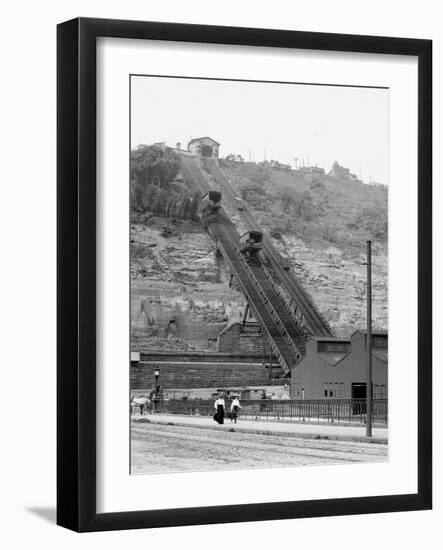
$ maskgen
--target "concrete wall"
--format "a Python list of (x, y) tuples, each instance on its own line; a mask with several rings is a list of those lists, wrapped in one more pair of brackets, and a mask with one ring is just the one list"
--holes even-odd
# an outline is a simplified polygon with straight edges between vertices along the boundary
[(131, 364), (130, 377), (131, 389), (140, 389), (147, 390), (153, 388), (155, 384), (154, 370), (157, 366), (160, 371), (159, 383), (165, 389), (217, 388), (229, 386), (259, 386), (270, 385), (267, 376), (267, 371), (261, 363), (231, 363), (223, 362), (219, 363), (193, 362), (183, 362), (179, 361), (172, 362), (140, 362)]
[[(351, 352), (343, 355), (340, 361), (338, 354), (318, 353), (317, 348), (318, 342), (312, 339), (308, 341), (306, 357), (292, 370), (291, 384), (291, 399), (311, 399), (344, 398), (348, 399), (352, 397), (352, 383), (366, 383), (366, 367), (367, 353), (365, 345), (365, 334), (358, 331), (351, 338)], [(387, 349), (374, 349), (372, 366), (373, 376), (373, 397), (387, 397), (388, 387), (388, 380)], [(328, 395), (324, 396), (327, 389)]]
[(241, 323), (234, 323), (220, 332), (217, 343), (217, 348), (219, 352), (250, 353), (256, 353), (265, 354), (265, 358), (268, 360), (270, 347), (266, 340), (262, 335), (258, 323), (246, 323), (243, 327)]

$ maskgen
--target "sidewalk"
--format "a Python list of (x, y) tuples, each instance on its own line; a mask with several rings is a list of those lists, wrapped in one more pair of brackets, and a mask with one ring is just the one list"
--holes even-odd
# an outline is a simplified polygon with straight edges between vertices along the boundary
[(241, 420), (236, 424), (229, 421), (222, 425), (217, 424), (212, 418), (208, 417), (189, 416), (181, 415), (154, 414), (142, 416), (138, 414), (131, 416), (133, 422), (143, 422), (157, 424), (209, 429), (227, 431), (234, 431), (238, 433), (252, 433), (264, 435), (281, 435), (287, 437), (295, 437), (321, 439), (379, 443), (386, 444), (388, 440), (388, 428), (372, 428), (373, 438), (367, 438), (365, 432), (365, 426), (343, 426), (331, 424), (318, 424), (296, 423), (254, 420)]

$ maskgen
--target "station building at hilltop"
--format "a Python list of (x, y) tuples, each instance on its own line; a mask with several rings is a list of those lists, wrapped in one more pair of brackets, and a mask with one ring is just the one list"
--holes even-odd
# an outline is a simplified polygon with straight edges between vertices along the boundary
[(219, 158), (219, 151), (220, 143), (211, 138), (207, 136), (203, 137), (195, 138), (190, 140), (188, 144), (188, 151), (196, 156)]
[[(292, 371), (291, 382), (291, 399), (364, 399), (366, 394), (367, 336), (365, 331), (356, 330), (349, 338), (311, 337), (307, 343), (305, 356)], [(388, 332), (372, 332), (372, 355), (373, 399), (387, 398), (388, 382)]]

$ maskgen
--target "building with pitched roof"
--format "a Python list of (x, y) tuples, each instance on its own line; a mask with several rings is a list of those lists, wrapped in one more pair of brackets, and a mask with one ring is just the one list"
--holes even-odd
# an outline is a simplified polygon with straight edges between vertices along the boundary
[(208, 136), (202, 136), (204, 137), (195, 138), (191, 139), (188, 144), (188, 151), (196, 156), (211, 157), (218, 158), (219, 154), (219, 150), (220, 144), (216, 141)]
[[(366, 396), (367, 335), (365, 331), (357, 330), (348, 338), (334, 338), (312, 337), (308, 340), (304, 357), (291, 372), (291, 399), (362, 399)], [(388, 385), (388, 332), (373, 332), (372, 339), (372, 355), (373, 395), (374, 399), (387, 397)]]
[(331, 169), (327, 175), (330, 177), (334, 177), (342, 180), (346, 180), (357, 181), (358, 179), (356, 175), (350, 172), (350, 169), (342, 166), (336, 161), (332, 165)]

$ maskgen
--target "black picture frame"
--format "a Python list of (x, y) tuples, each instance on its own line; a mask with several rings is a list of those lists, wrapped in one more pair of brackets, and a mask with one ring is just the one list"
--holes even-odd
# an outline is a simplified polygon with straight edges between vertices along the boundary
[[(297, 518), (431, 509), (432, 503), (432, 258), (432, 148), (432, 44), (430, 40), (349, 35), (151, 22), (79, 18), (59, 24), (57, 35), (58, 58), (57, 99), (57, 178), (58, 182), (57, 219), (58, 288), (57, 419), (57, 524), (79, 532)], [(236, 505), (97, 514), (96, 509), (96, 175), (96, 41), (97, 37), (106, 37), (287, 48), (416, 56), (418, 60), (418, 373), (418, 489), (416, 494)]]

